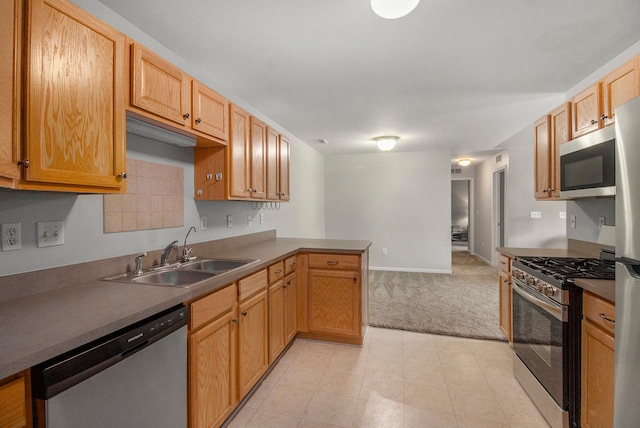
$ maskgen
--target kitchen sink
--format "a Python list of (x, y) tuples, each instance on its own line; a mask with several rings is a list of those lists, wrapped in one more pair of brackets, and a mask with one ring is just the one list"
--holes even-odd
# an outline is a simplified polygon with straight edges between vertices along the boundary
[(198, 259), (193, 261), (173, 264), (166, 267), (153, 268), (146, 272), (137, 275), (131, 272), (104, 278), (107, 281), (134, 283), (153, 285), (181, 287), (185, 288), (219, 275), (241, 267), (259, 260), (247, 259)]
[(256, 260), (242, 260), (220, 259), (203, 259), (185, 263), (180, 268), (191, 271), (202, 271), (220, 273), (235, 269), (246, 265)]

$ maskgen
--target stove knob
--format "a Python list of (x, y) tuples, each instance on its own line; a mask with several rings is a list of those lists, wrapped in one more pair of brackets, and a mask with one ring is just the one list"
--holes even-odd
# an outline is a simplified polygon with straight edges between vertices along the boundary
[(548, 297), (552, 297), (556, 294), (556, 290), (553, 287), (549, 286), (548, 286), (545, 293)]
[(526, 280), (526, 284), (530, 286), (537, 286), (538, 282), (537, 278), (532, 277), (528, 277)]

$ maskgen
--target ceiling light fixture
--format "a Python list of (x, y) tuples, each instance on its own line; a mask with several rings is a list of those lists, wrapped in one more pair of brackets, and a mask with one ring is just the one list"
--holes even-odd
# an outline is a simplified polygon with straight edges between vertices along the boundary
[(379, 16), (386, 19), (395, 19), (400, 18), (410, 13), (418, 4), (420, 0), (371, 0), (371, 6), (374, 12)]
[(395, 146), (398, 139), (399, 141), (399, 137), (395, 136), (380, 136), (382, 137), (377, 137), (373, 140), (377, 143), (377, 147), (382, 151), (389, 151), (393, 149)]
[(458, 165), (463, 166), (467, 166), (471, 164), (471, 160), (469, 159), (462, 159), (458, 161)]

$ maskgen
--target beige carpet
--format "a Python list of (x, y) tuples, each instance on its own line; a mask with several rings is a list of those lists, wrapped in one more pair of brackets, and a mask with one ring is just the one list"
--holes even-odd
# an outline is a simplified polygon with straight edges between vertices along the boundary
[(452, 255), (452, 274), (441, 274), (381, 271), (371, 270), (370, 275), (370, 325), (374, 326), (429, 333), (480, 339), (505, 340), (498, 327), (498, 271), (496, 267), (489, 266), (466, 251), (454, 251)]

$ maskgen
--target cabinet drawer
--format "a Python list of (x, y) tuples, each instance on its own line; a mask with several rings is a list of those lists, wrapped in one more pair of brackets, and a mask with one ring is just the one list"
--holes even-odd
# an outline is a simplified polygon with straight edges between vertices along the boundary
[(237, 286), (233, 284), (223, 289), (217, 291), (190, 304), (191, 318), (191, 330), (195, 330), (206, 323), (222, 315), (235, 305), (237, 297)]
[(309, 268), (322, 269), (354, 270), (359, 270), (360, 266), (360, 255), (334, 254), (324, 254), (316, 253), (318, 254), (311, 253), (309, 256)]
[(242, 301), (251, 296), (255, 294), (259, 291), (266, 288), (268, 284), (267, 282), (268, 278), (266, 269), (264, 269), (250, 276), (240, 280), (238, 283), (239, 289), (239, 300)]
[(296, 257), (295, 255), (285, 259), (284, 263), (285, 267), (285, 275), (287, 275), (295, 271), (296, 266), (297, 262), (297, 256)]
[(284, 262), (281, 261), (272, 265), (268, 268), (268, 274), (269, 284), (272, 284), (281, 279), (284, 277)]
[(597, 325), (614, 336), (615, 326), (615, 305), (588, 292), (584, 292), (583, 297), (583, 314), (584, 318)]
[(498, 262), (500, 270), (506, 273), (510, 273), (510, 258), (501, 254), (499, 257)]

